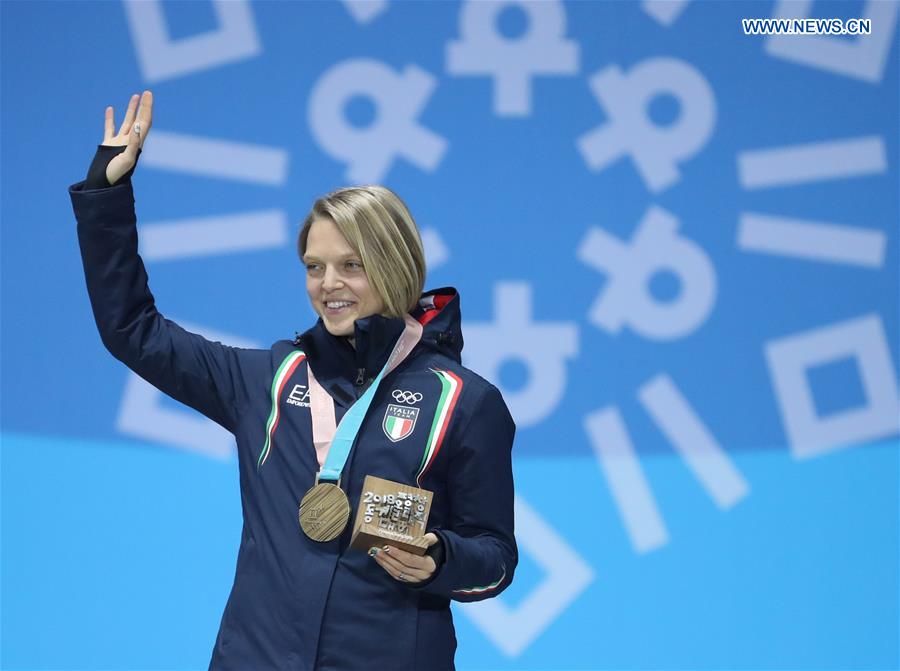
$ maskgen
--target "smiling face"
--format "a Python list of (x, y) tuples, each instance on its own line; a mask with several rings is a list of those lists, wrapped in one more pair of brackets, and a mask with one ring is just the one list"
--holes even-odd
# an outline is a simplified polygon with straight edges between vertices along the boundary
[(370, 284), (359, 255), (350, 245), (330, 218), (321, 217), (314, 220), (309, 230), (303, 261), (306, 267), (306, 286), (311, 304), (315, 312), (320, 315), (326, 328), (332, 335), (354, 337), (354, 321), (384, 311), (384, 305), (382, 299)]

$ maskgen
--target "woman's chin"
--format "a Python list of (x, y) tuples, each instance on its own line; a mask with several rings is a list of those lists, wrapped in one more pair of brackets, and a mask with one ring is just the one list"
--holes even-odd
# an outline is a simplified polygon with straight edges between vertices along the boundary
[(355, 335), (354, 322), (352, 321), (342, 320), (338, 322), (334, 322), (326, 318), (323, 318), (323, 322), (328, 332), (332, 335), (338, 337), (351, 337)]

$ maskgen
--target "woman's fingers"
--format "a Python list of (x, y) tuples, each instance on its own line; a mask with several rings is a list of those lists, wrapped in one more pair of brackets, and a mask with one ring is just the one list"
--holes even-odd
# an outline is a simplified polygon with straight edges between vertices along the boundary
[(388, 545), (382, 548), (383, 552), (403, 566), (412, 570), (421, 570), (430, 573), (434, 571), (436, 567), (433, 558), (427, 555), (419, 556), (400, 549), (393, 546)]
[(429, 577), (430, 573), (407, 567), (386, 555), (381, 550), (375, 558), (375, 561), (380, 564), (385, 571), (395, 579), (402, 582), (415, 583), (423, 581)]
[(392, 546), (386, 546), (382, 548), (373, 548), (373, 551), (378, 550), (372, 556), (391, 576), (404, 582), (419, 582), (427, 579), (433, 574), (436, 568), (433, 559), (429, 556), (420, 556), (409, 553)]
[(113, 106), (107, 106), (105, 113), (105, 118), (103, 142), (105, 144), (112, 139), (115, 133)]
[(140, 98), (140, 103), (137, 114), (137, 118), (141, 125), (141, 141), (142, 143), (152, 123), (152, 116), (153, 96), (151, 90), (145, 90)]
[(127, 135), (131, 129), (131, 125), (134, 121), (139, 101), (139, 96), (135, 94), (131, 96), (128, 104), (126, 113), (119, 131), (119, 135)]
[(133, 168), (137, 159), (137, 154), (147, 136), (152, 120), (152, 93), (148, 89), (140, 96), (134, 94), (130, 98), (126, 114), (118, 133), (115, 133), (114, 112), (112, 107), (108, 106), (105, 112), (104, 145), (113, 146), (120, 146), (125, 145), (125, 151), (113, 157), (107, 165), (106, 172), (107, 179), (110, 184), (116, 184), (123, 175)]
[(139, 121), (132, 125), (131, 131), (129, 134), (127, 145), (124, 154), (128, 157), (128, 162), (132, 165), (137, 161), (137, 151), (143, 140), (143, 134), (144, 134), (141, 122)]

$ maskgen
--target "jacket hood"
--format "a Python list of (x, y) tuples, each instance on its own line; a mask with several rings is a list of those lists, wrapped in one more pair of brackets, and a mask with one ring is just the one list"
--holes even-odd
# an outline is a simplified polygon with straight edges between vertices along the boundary
[[(394, 344), (405, 328), (404, 319), (371, 315), (355, 322), (354, 329), (355, 348), (346, 337), (335, 336), (328, 332), (321, 318), (310, 329), (295, 336), (294, 343), (304, 351), (317, 379), (334, 398), (345, 403), (355, 403), (354, 382), (368, 383), (378, 374), (389, 356)], [(423, 335), (415, 350), (425, 347), (438, 352), (460, 363), (463, 344), (459, 295), (454, 287), (446, 287), (422, 293), (417, 306), (409, 313), (423, 325)]]

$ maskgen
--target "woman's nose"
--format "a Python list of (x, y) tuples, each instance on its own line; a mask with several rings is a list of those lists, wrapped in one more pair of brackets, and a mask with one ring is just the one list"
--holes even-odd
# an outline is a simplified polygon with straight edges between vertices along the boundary
[(333, 266), (326, 266), (323, 278), (323, 290), (330, 291), (340, 288), (343, 283), (339, 274)]

